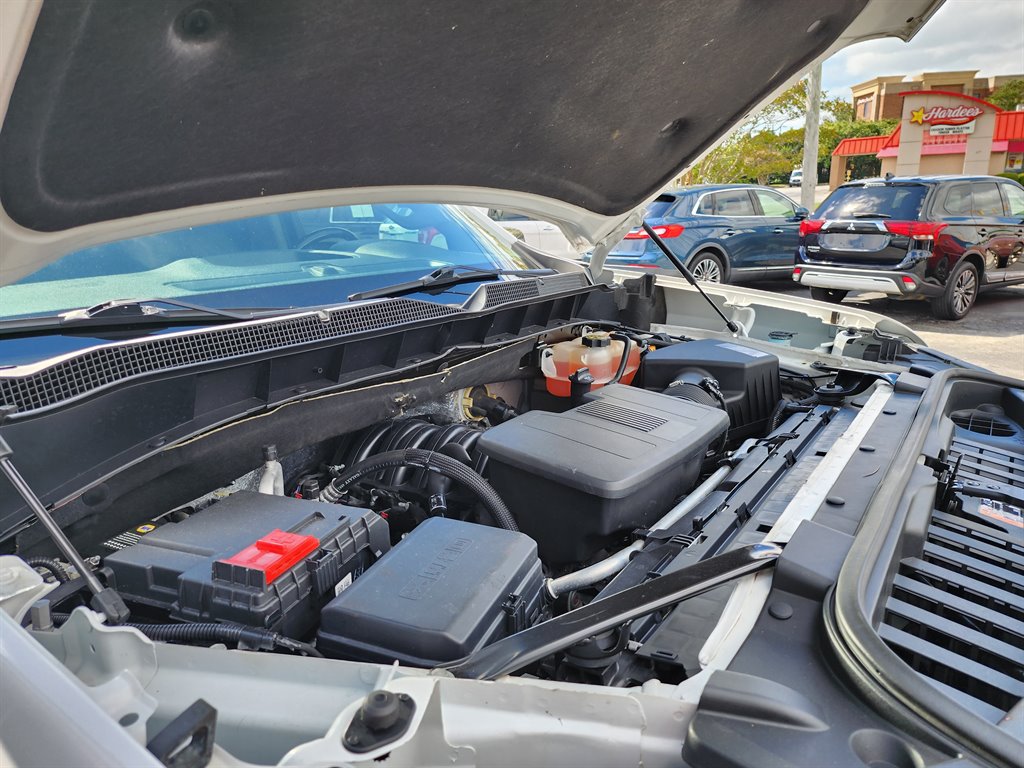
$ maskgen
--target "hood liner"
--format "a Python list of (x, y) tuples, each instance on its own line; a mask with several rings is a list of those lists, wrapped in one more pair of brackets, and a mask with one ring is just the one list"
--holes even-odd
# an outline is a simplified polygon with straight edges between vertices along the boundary
[(647, 200), (736, 120), (827, 48), (862, 10), (868, 0), (824, 4), (817, 0), (786, 0), (765, 5), (753, 0), (595, 0), (579, 3), (379, 2), (375, 0), (275, 0), (127, 3), (92, 0), (47, 0), (41, 11), (0, 132), (0, 203), (15, 223), (39, 231), (58, 231), (86, 224), (216, 202), (318, 190), (419, 184), (510, 189), (563, 201), (602, 215), (620, 215)]

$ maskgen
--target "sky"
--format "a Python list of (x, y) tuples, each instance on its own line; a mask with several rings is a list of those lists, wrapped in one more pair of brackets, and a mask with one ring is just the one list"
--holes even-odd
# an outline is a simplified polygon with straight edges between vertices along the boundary
[[(1024, 0), (947, 0), (909, 43), (893, 38), (868, 41), (845, 49), (823, 64), (822, 87), (831, 97), (850, 97), (850, 86), (879, 76), (916, 74), (925, 71), (979, 70), (979, 77), (1004, 74), (1024, 73)], [(895, 8), (902, 0), (889, 0)]]

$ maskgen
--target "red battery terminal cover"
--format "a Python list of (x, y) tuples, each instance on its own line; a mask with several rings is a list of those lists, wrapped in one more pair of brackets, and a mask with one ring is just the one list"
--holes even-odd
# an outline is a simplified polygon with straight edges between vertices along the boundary
[(319, 547), (320, 543), (316, 537), (308, 535), (301, 535), (275, 529), (252, 544), (231, 557), (220, 561), (225, 563), (263, 572), (267, 586)]

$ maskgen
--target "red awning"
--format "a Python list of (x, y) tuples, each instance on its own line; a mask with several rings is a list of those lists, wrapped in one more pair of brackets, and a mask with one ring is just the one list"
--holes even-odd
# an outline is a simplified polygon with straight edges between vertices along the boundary
[(994, 141), (1005, 141), (1024, 140), (1024, 111), (1018, 111), (1014, 112), (1002, 112), (997, 114), (994, 135)]
[(842, 139), (835, 149), (832, 153), (833, 156), (846, 156), (876, 154), (881, 148), (888, 136), (869, 136), (867, 137), (852, 137)]
[[(896, 157), (899, 145), (901, 129), (899, 125), (889, 136), (850, 137), (842, 139), (831, 155), (835, 156), (849, 156), (873, 154), (879, 157)], [(1008, 146), (1013, 147), (1017, 142), (1024, 141), (1024, 111), (997, 113), (993, 139), (992, 151), (1006, 151)], [(922, 155), (961, 153), (965, 151), (967, 135), (934, 136), (926, 132), (923, 137)]]

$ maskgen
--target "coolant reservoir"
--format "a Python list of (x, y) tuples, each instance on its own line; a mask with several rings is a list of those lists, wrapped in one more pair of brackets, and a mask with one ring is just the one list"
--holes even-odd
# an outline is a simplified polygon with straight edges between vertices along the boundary
[(560, 397), (569, 397), (571, 388), (569, 376), (585, 366), (594, 378), (593, 388), (600, 387), (612, 380), (621, 361), (625, 344), (629, 344), (628, 361), (620, 382), (629, 384), (640, 364), (640, 348), (636, 343), (612, 338), (608, 332), (594, 331), (574, 339), (557, 343), (546, 349), (541, 357), (541, 368), (546, 378), (547, 392)]

